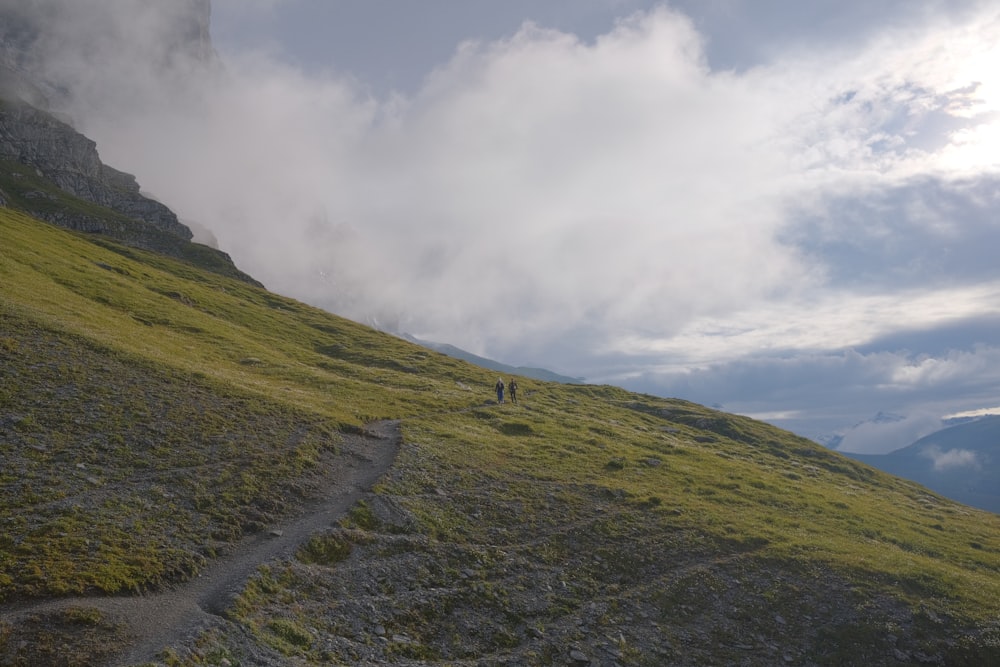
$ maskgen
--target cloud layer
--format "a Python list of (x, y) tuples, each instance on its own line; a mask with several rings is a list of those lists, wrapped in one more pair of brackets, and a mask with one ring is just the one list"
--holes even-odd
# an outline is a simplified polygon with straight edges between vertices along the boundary
[[(804, 43), (742, 69), (712, 69), (705, 35), (688, 15), (663, 7), (629, 15), (594, 40), (528, 23), (504, 40), (464, 43), (411, 94), (374, 98), (350, 76), (308, 74), (266, 53), (225, 53), (224, 68), (193, 75), (190, 64), (152, 60), (129, 39), (135, 58), (108, 57), (115, 78), (90, 76), (103, 63), (53, 61), (76, 86), (71, 112), (111, 164), (127, 169), (182, 216), (207, 226), (240, 266), (273, 289), (354, 318), (499, 358), (764, 416), (812, 435), (884, 409), (934, 415), (995, 405), (1000, 344), (991, 325), (1000, 318), (1000, 276), (991, 253), (1000, 239), (1000, 141), (999, 12), (987, 5), (947, 15), (928, 2), (911, 22), (868, 32), (863, 43), (812, 49)], [(891, 448), (888, 440), (864, 445), (867, 451)]]
[(981, 464), (978, 453), (973, 451), (962, 449), (951, 449), (944, 451), (937, 447), (930, 447), (922, 452), (923, 456), (931, 460), (935, 471), (940, 472), (954, 469), (969, 468), (976, 470), (981, 469)]

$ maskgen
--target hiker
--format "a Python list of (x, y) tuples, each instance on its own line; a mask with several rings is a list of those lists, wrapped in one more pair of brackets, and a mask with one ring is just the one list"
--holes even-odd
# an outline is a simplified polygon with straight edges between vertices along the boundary
[(504, 404), (504, 384), (502, 379), (498, 378), (495, 388), (497, 396), (497, 400), (498, 404)]
[(517, 398), (516, 394), (517, 390), (517, 384), (515, 379), (511, 378), (508, 384), (508, 388), (511, 400), (512, 403), (517, 404)]

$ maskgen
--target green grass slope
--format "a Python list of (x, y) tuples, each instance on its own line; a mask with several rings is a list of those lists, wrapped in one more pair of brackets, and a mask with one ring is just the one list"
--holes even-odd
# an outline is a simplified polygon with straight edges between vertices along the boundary
[[(336, 453), (339, 434), (381, 419), (402, 419), (404, 445), (392, 471), (337, 529), (318, 535), (291, 560), (264, 566), (228, 612), (228, 621), (161, 655), (161, 664), (439, 664), (443, 665), (664, 664), (1000, 664), (1000, 516), (968, 508), (765, 424), (682, 401), (639, 395), (610, 387), (522, 381), (520, 405), (491, 405), (492, 372), (366, 328), (238, 280), (161, 256), (66, 231), (0, 208), (0, 608), (49, 597), (154, 591), (191, 576), (241, 536), (262, 529), (322, 492), (323, 463)], [(0, 664), (41, 664), (39, 656), (59, 655), (50, 664), (98, 664), (120, 632), (113, 620), (83, 606), (20, 626), (0, 621)]]

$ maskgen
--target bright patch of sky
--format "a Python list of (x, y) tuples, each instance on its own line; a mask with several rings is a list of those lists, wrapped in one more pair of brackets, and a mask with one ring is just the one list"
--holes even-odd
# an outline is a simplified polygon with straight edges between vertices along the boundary
[[(205, 87), (190, 79), (184, 94), (165, 95), (155, 76), (115, 83), (146, 102), (135, 116), (99, 111), (100, 86), (87, 87), (76, 113), (110, 163), (129, 170), (184, 217), (205, 225), (244, 270), (281, 292), (359, 320), (459, 347), (515, 365), (530, 365), (755, 415), (814, 438), (839, 430), (852, 451), (883, 452), (902, 447), (939, 426), (942, 416), (997, 406), (1000, 386), (1000, 72), (1000, 11), (993, 2), (716, 0), (654, 3), (637, 0), (445, 1), (215, 0), (213, 34), (226, 68)], [(869, 422), (879, 411), (905, 415), (892, 423)]]

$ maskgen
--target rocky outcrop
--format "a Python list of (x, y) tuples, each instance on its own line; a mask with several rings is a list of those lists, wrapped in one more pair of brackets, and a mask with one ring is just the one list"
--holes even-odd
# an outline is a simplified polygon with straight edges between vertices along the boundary
[[(210, 37), (210, 0), (4, 0), (0, 0), (0, 206), (18, 209), (34, 217), (73, 230), (105, 236), (126, 245), (179, 258), (206, 269), (257, 285), (257, 281), (237, 269), (227, 254), (191, 241), (193, 234), (168, 207), (142, 194), (135, 177), (102, 163), (95, 142), (74, 129), (68, 110), (113, 100), (131, 100), (130, 83), (150, 81), (154, 74), (182, 86), (193, 71), (210, 71), (219, 65)], [(179, 95), (178, 90), (162, 90), (164, 96)], [(122, 106), (116, 112), (129, 113)]]
[[(132, 57), (137, 38), (123, 17), (140, 16), (156, 26), (155, 48), (144, 53), (160, 65), (177, 58), (206, 63), (215, 58), (209, 34), (210, 0), (179, 0), (169, 3), (128, 0), (38, 0), (29, 4), (19, 0), (0, 0), (0, 160), (9, 160), (25, 166), (63, 192), (120, 214), (123, 218), (151, 225), (155, 230), (186, 241), (193, 235), (167, 206), (142, 195), (134, 177), (102, 163), (95, 142), (80, 133), (52, 111), (73, 96), (69, 63), (90, 70)], [(7, 206), (16, 200), (25, 211), (46, 221), (83, 231), (105, 233), (135, 245), (162, 249), (163, 243), (143, 242), (141, 231), (133, 227), (123, 239), (123, 223), (111, 217), (53, 203), (53, 198), (42, 189), (32, 189), (20, 196), (8, 191), (3, 198)], [(80, 30), (65, 30), (65, 26), (80, 23)], [(95, 50), (94, 41), (105, 45)]]
[[(134, 177), (102, 163), (94, 142), (54, 117), (22, 101), (0, 102), (0, 158), (17, 162), (33, 169), (36, 173), (68, 194), (119, 213), (127, 218), (147, 223), (159, 230), (186, 240), (193, 238), (191, 231), (179, 222), (175, 214), (166, 206), (142, 195)], [(75, 224), (72, 216), (59, 215), (58, 219), (42, 214), (47, 220), (74, 228), (95, 231), (92, 221), (85, 225), (78, 219)]]

